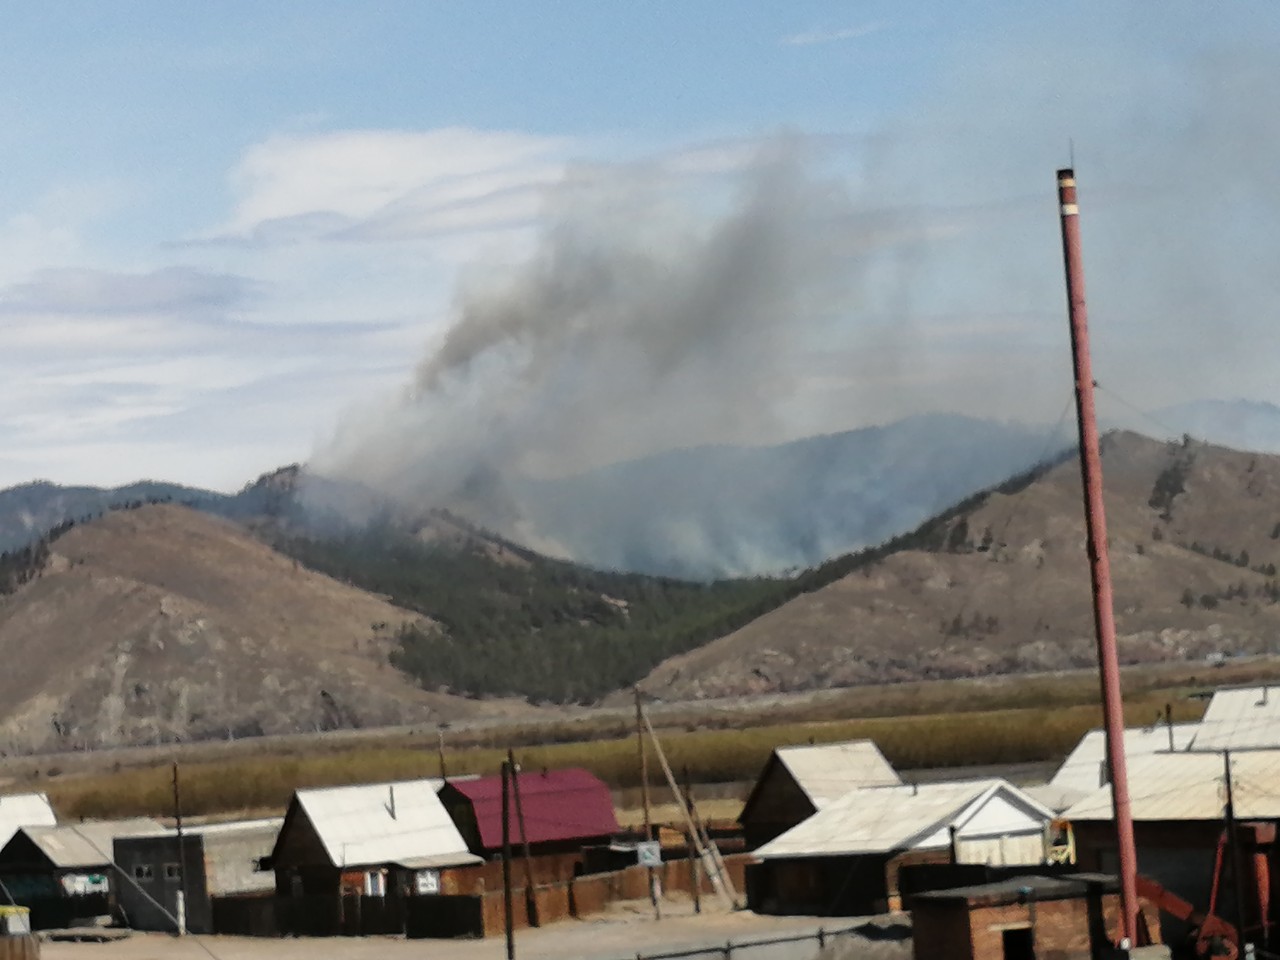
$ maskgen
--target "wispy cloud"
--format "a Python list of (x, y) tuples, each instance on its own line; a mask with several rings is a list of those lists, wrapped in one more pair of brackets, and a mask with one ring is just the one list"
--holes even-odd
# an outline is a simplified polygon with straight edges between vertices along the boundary
[(868, 36), (886, 29), (887, 23), (883, 21), (874, 21), (861, 25), (829, 30), (816, 30), (787, 35), (780, 40), (781, 44), (787, 46), (807, 46), (852, 40)]

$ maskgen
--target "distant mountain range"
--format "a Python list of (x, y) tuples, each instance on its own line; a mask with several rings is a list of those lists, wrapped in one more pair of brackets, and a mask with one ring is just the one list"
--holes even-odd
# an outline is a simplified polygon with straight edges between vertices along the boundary
[[(509, 480), (519, 510), (494, 531), (504, 537), (595, 568), (693, 579), (769, 575), (813, 567), (832, 557), (886, 541), (969, 495), (1074, 445), (1074, 425), (1056, 429), (937, 413), (888, 424), (760, 447), (707, 446), (668, 452), (551, 481)], [(232, 495), (159, 482), (143, 482), (111, 490), (37, 482), (0, 491), (0, 550), (13, 550), (62, 522), (94, 516), (113, 506), (139, 501), (169, 500), (242, 521), (268, 515), (314, 531), (333, 532), (395, 511), (369, 490), (288, 467), (269, 474)], [(1237, 449), (1280, 452), (1280, 406), (1248, 401), (1198, 401), (1116, 420), (1111, 425), (1169, 439), (1183, 434)]]
[[(1046, 471), (976, 496), (888, 546), (849, 561), (846, 574), (795, 598), (720, 639), (663, 663), (641, 685), (656, 697), (678, 700), (934, 677), (977, 676), (1081, 667), (1096, 663), (1079, 468), (1073, 456)], [(1159, 441), (1122, 431), (1103, 438), (1103, 468), (1119, 648), (1123, 663), (1201, 659), (1211, 654), (1275, 652), (1280, 615), (1280, 456), (1236, 451), (1192, 441)]]

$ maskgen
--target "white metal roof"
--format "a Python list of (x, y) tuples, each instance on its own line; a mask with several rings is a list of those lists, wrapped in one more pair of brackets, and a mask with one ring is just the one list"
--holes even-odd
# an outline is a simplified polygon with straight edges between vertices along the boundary
[(881, 753), (875, 743), (869, 739), (834, 743), (781, 747), (774, 752), (816, 808), (820, 810), (856, 788), (901, 785), (901, 779)]
[[(1127, 767), (1132, 816), (1137, 821), (1221, 820), (1225, 806), (1225, 775), (1223, 754), (1188, 752), (1135, 758)], [(1280, 750), (1258, 750), (1230, 754), (1236, 815), (1243, 818), (1280, 819)], [(1071, 821), (1112, 820), (1110, 785), (1097, 789), (1070, 807), (1064, 815)]]
[(0, 848), (9, 841), (18, 829), (25, 826), (52, 826), (58, 821), (46, 795), (42, 793), (31, 793), (0, 796)]
[[(958, 836), (1011, 834), (1039, 830), (1052, 816), (1052, 812), (1004, 780), (993, 779), (855, 789), (754, 852), (761, 859), (851, 855), (946, 846), (951, 827), (955, 826)], [(1000, 811), (996, 818), (982, 813), (987, 808)]]
[(1241, 750), (1280, 748), (1280, 687), (1255, 686), (1251, 687), (1221, 689), (1215, 692), (1207, 709), (1198, 726), (1191, 749), (1201, 751)]
[(296, 800), (312, 824), (334, 867), (392, 863), (416, 865), (429, 861), (432, 866), (458, 865), (479, 862), (479, 858), (470, 853), (465, 842), (437, 795), (442, 780), (421, 780), (296, 791)]
[[(1049, 781), (1049, 786), (1063, 796), (1078, 799), (1095, 790), (1106, 782), (1106, 745), (1104, 729), (1095, 729), (1085, 734)], [(1127, 728), (1124, 732), (1124, 746), (1126, 758), (1132, 760), (1137, 757), (1170, 752), (1171, 731), (1174, 751), (1185, 751), (1189, 746), (1198, 728), (1196, 723), (1179, 723), (1168, 727), (1161, 725), (1145, 728)]]
[[(233, 821), (224, 821), (212, 823), (193, 823), (184, 821), (183, 832), (184, 836), (202, 835), (221, 836), (243, 833), (278, 832), (283, 823), (283, 817)], [(145, 838), (163, 836), (176, 836), (176, 827), (168, 827), (151, 820), (151, 827), (117, 836), (122, 839)]]
[(158, 822), (147, 817), (113, 821), (93, 821), (57, 826), (31, 826), (20, 828), (19, 832), (26, 835), (56, 868), (67, 869), (101, 867), (113, 862), (113, 841), (116, 837), (159, 828)]

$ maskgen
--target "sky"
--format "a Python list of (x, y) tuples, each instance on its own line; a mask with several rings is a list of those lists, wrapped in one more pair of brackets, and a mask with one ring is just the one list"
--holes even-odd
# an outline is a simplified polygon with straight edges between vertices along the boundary
[(693, 233), (725, 216), (726, 201), (784, 143), (804, 184), (823, 184), (862, 241), (839, 247), (852, 289), (793, 326), (797, 374), (770, 392), (767, 430), (692, 419), (698, 430), (645, 432), (645, 446), (594, 451), (596, 458), (636, 455), (679, 443), (771, 441), (939, 410), (1052, 422), (1070, 391), (1053, 172), (1073, 159), (1078, 168), (1098, 377), (1115, 395), (1146, 409), (1205, 396), (1280, 402), (1273, 309), (1280, 284), (1280, 122), (1269, 108), (1280, 41), (1280, 5), (1269, 2), (684, 2), (219, 2), (64, 2), (7, 8), (0, 91), (0, 486), (37, 479), (113, 485), (146, 476), (231, 491), (282, 463), (330, 458), (415, 390), (478, 284), (498, 283), (544, 246), (575, 184), (663, 180), (652, 206), (616, 217), (612, 231), (636, 230), (629, 251), (664, 240), (651, 221), (659, 207)]

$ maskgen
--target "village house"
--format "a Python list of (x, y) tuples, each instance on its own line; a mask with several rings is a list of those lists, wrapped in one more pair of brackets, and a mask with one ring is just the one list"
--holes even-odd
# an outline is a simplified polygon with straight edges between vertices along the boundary
[[(529, 855), (537, 861), (539, 879), (566, 879), (581, 871), (583, 848), (608, 845), (620, 830), (609, 789), (598, 777), (581, 768), (537, 771), (517, 771), (511, 785), (509, 833), (513, 849), (522, 855), (527, 843)], [(440, 791), (440, 799), (472, 852), (487, 860), (501, 855), (503, 836), (501, 776), (449, 781)]]
[(903, 866), (916, 863), (1039, 864), (1044, 862), (1044, 829), (1053, 814), (1023, 791), (1000, 779), (856, 789), (754, 852), (761, 862), (749, 872), (747, 896), (753, 910), (760, 913), (852, 916), (901, 908), (897, 874)]
[[(1127, 766), (1138, 872), (1202, 910), (1215, 898), (1218, 916), (1235, 923), (1234, 856), (1222, 855), (1216, 897), (1213, 893), (1215, 868), (1224, 836), (1226, 796), (1224, 755), (1212, 753), (1177, 753), (1134, 758)], [(1280, 750), (1256, 750), (1230, 754), (1233, 800), (1242, 852), (1244, 911), (1247, 929), (1260, 926), (1259, 886), (1269, 888), (1269, 876), (1277, 864), (1273, 839), (1280, 812)], [(1072, 828), (1080, 868), (1115, 873), (1117, 858), (1110, 786), (1100, 787), (1064, 813)], [(1176, 935), (1186, 928), (1171, 918), (1165, 924)]]
[(114, 916), (122, 884), (113, 867), (112, 845), (114, 838), (122, 833), (160, 827), (156, 821), (147, 818), (117, 821), (90, 821), (72, 825), (20, 827), (0, 850), (0, 879), (12, 902), (31, 908), (32, 929), (50, 929), (72, 926), (81, 921)]
[(1280, 687), (1274, 690), (1266, 685), (1222, 688), (1215, 692), (1202, 718), (1196, 726), (1189, 749), (1198, 752), (1211, 752), (1280, 749)]
[(861, 788), (899, 785), (901, 779), (870, 739), (844, 742), (783, 747), (774, 750), (750, 792), (739, 818), (748, 851), (762, 846), (852, 791)]
[(276, 892), (282, 896), (354, 894), (375, 897), (446, 892), (448, 873), (480, 861), (472, 854), (436, 794), (443, 781), (429, 779), (305, 790), (294, 793), (272, 853)]
[(19, 828), (26, 826), (55, 826), (58, 820), (46, 795), (42, 793), (0, 795), (0, 848), (6, 845)]
[(118, 904), (130, 927), (137, 930), (174, 931), (179, 917), (179, 891), (183, 892), (181, 914), (187, 930), (196, 933), (214, 933), (214, 898), (236, 896), (269, 896), (275, 891), (275, 876), (269, 860), (283, 821), (279, 818), (256, 820), (185, 826), (180, 849), (176, 830), (159, 828), (118, 835), (114, 842), (114, 860), (120, 872), (131, 881), (119, 885)]
[[(1105, 730), (1095, 729), (1085, 734), (1046, 785), (1027, 788), (1028, 793), (1057, 812), (1062, 811), (1108, 782)], [(1127, 759), (1156, 754), (1187, 751), (1200, 727), (1195, 723), (1180, 723), (1167, 726), (1160, 723), (1146, 728), (1129, 728), (1124, 731), (1124, 748)]]

